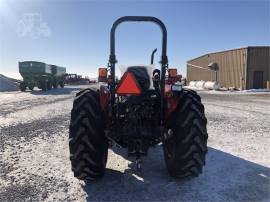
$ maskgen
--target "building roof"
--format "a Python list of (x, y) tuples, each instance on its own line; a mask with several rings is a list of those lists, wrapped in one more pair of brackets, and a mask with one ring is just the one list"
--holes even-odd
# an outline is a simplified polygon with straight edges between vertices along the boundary
[(203, 57), (207, 55), (220, 53), (232, 51), (244, 49), (253, 48), (270, 48), (270, 46), (246, 46), (248, 47), (243, 47), (239, 48), (231, 49), (220, 51), (208, 53), (205, 54), (200, 56), (187, 61), (187, 63), (188, 63), (196, 59)]

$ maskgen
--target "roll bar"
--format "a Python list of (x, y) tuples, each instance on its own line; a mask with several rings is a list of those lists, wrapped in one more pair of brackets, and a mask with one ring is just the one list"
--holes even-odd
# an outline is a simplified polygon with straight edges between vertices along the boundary
[(112, 99), (112, 104), (114, 104), (115, 94), (115, 65), (117, 62), (115, 52), (115, 33), (116, 29), (121, 23), (126, 22), (151, 22), (156, 24), (161, 28), (162, 34), (162, 49), (161, 54), (162, 52), (160, 64), (161, 62), (161, 91), (162, 99), (164, 95), (165, 81), (166, 68), (168, 67), (167, 48), (167, 31), (165, 26), (163, 22), (157, 18), (149, 16), (123, 16), (118, 19), (113, 23), (110, 34), (110, 51), (109, 62), (108, 66), (110, 69), (110, 71), (112, 82), (110, 87)]
[(125, 16), (116, 20), (113, 25), (111, 29), (110, 36), (110, 57), (109, 62), (112, 64), (116, 64), (117, 62), (115, 52), (115, 33), (117, 26), (123, 22), (152, 22), (158, 24), (161, 29), (163, 35), (162, 38), (162, 53), (161, 64), (167, 64), (168, 60), (167, 62), (167, 31), (165, 26), (163, 22), (157, 18), (149, 16)]

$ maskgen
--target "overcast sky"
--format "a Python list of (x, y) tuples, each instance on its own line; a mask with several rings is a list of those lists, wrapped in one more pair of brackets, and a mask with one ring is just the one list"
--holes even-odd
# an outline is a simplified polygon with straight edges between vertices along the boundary
[[(67, 1), (63, 0), (47, 1), (0, 0), (0, 73), (19, 78), (18, 67), (18, 61), (34, 60), (66, 67), (68, 73), (78, 73), (92, 77), (96, 76), (98, 67), (105, 67), (108, 61), (109, 51), (109, 34), (112, 23), (119, 17), (126, 15), (148, 15), (160, 18), (167, 25), (168, 35), (168, 50), (169, 66), (178, 68), (179, 73), (186, 74), (186, 61), (206, 53), (248, 46), (264, 46), (270, 44), (270, 1), (159, 1), (137, 2), (127, 1)], [(140, 64), (149, 64), (151, 52), (156, 47), (159, 51), (156, 57), (156, 65), (160, 59), (161, 34), (157, 25), (146, 23), (125, 23), (120, 26), (116, 34), (116, 51), (118, 63), (127, 65)]]

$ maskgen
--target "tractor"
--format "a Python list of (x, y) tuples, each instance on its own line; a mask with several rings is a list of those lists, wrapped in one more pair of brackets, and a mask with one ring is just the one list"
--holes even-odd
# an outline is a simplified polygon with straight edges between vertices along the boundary
[[(85, 89), (77, 93), (73, 105), (71, 113), (71, 119), (69, 131), (69, 142), (71, 166), (75, 177), (81, 180), (89, 181), (98, 179), (104, 176), (108, 155), (108, 149), (112, 146), (119, 146), (127, 149), (127, 155), (135, 160), (137, 171), (142, 172), (142, 157), (147, 155), (149, 148), (159, 144), (163, 147), (164, 158), (168, 172), (172, 177), (177, 178), (195, 177), (202, 173), (203, 166), (205, 165), (205, 158), (207, 151), (207, 120), (205, 116), (204, 107), (198, 94), (194, 91), (183, 88), (178, 82), (166, 82), (170, 70), (168, 66), (167, 49), (167, 31), (165, 26), (162, 21), (157, 18), (148, 16), (125, 16), (118, 19), (114, 22), (110, 32), (110, 53), (107, 71), (99, 71), (103, 74), (109, 72), (106, 82), (100, 83), (94, 87)], [(115, 52), (115, 32), (117, 27), (124, 22), (149, 22), (157, 24), (161, 28), (162, 34), (161, 69), (150, 69), (149, 65), (141, 66), (128, 66), (123, 73), (122, 77), (116, 82), (115, 68), (117, 62)], [(152, 64), (154, 51), (152, 55)]]

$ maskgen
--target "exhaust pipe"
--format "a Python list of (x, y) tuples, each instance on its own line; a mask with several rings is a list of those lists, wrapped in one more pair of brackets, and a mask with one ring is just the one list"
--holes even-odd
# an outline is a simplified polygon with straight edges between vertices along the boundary
[(151, 55), (151, 66), (153, 64), (154, 60), (154, 55), (157, 51), (157, 49), (154, 49)]

